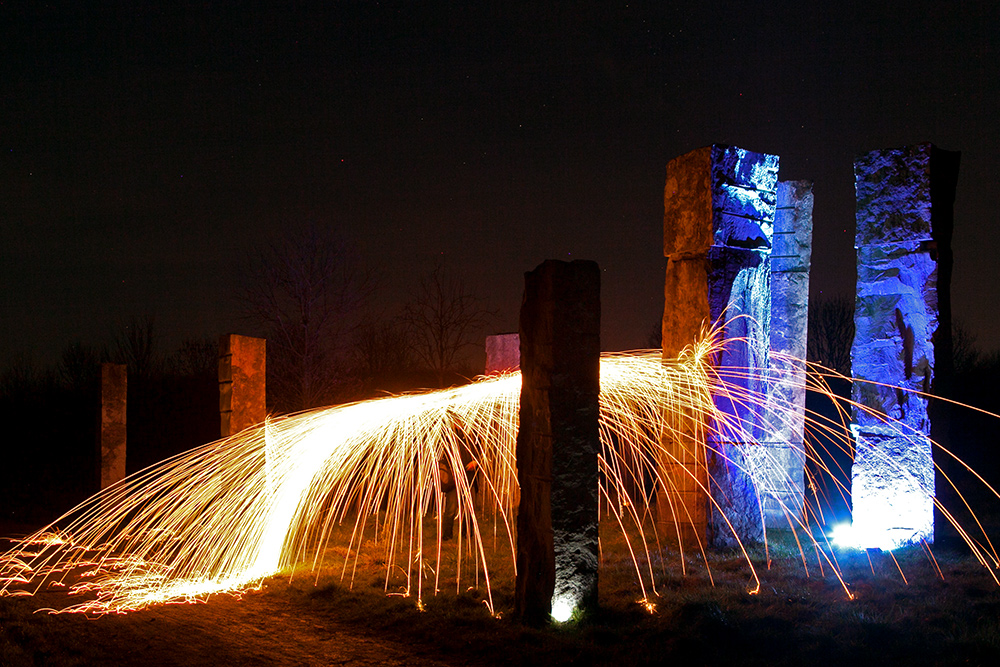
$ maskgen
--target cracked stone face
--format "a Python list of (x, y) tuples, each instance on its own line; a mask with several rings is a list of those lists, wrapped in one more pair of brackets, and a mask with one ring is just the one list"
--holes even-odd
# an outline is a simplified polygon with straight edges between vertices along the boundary
[[(664, 196), (664, 252), (667, 259), (663, 329), (664, 356), (674, 356), (699, 336), (703, 324), (726, 321), (725, 338), (732, 341), (715, 362), (718, 369), (741, 369), (729, 379), (758, 398), (759, 408), (720, 399), (717, 407), (741, 425), (735, 429), (720, 429), (701, 445), (707, 447), (708, 455), (685, 443), (664, 439), (665, 459), (661, 464), (671, 483), (661, 494), (660, 521), (679, 521), (682, 539), (707, 537), (718, 546), (736, 542), (729, 522), (736, 526), (741, 539), (753, 541), (763, 537), (758, 484), (748, 470), (748, 463), (766, 460), (761, 452), (748, 452), (748, 440), (763, 440), (763, 406), (766, 402), (771, 301), (770, 259), (777, 206), (778, 157), (731, 146), (714, 145), (680, 156), (668, 165)], [(698, 476), (697, 467), (706, 465), (713, 502), (707, 513), (708, 497), (685, 477)], [(675, 513), (672, 507), (684, 508)]]
[[(958, 167), (957, 154), (940, 151), (928, 143), (901, 148), (872, 151), (855, 161), (857, 204), (856, 244), (858, 271), (854, 342), (852, 348), (853, 398), (860, 406), (854, 413), (855, 460), (852, 469), (852, 504), (855, 533), (874, 546), (894, 546), (922, 540), (933, 541), (934, 466), (929, 437), (931, 430), (927, 399), (914, 392), (932, 392), (937, 353), (935, 341), (939, 326), (950, 326), (948, 285), (940, 280), (942, 257), (950, 261), (951, 213)], [(895, 426), (886, 426), (885, 419), (894, 420)]]
[(521, 403), (516, 455), (520, 500), (518, 511), (517, 574), (515, 602), (517, 615), (529, 622), (538, 624), (547, 620), (555, 602), (562, 612), (596, 604), (598, 561), (598, 490), (600, 347), (600, 274), (596, 263), (549, 261), (526, 275), (520, 323)]
[(806, 369), (805, 364), (808, 329), (808, 307), (812, 236), (813, 184), (808, 181), (779, 182), (771, 259), (771, 304), (770, 349), (778, 354), (770, 356), (771, 379), (766, 420), (769, 431), (766, 435), (765, 452), (761, 463), (762, 499), (767, 527), (785, 528), (802, 516), (804, 501), (804, 475), (805, 457), (804, 442)]

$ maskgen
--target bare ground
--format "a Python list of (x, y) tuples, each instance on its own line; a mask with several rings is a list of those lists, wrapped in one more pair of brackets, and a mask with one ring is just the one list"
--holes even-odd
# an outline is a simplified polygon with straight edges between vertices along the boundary
[(0, 600), (0, 665), (184, 665), (445, 665), (419, 646), (408, 646), (376, 636), (355, 624), (345, 624), (327, 614), (320, 614), (265, 591), (247, 593), (240, 599), (225, 595), (216, 595), (205, 604), (168, 605), (125, 615), (111, 615), (90, 619), (74, 614), (32, 613), (42, 600), (25, 598)]
[(331, 571), (320, 576), (274, 577), (240, 597), (217, 595), (202, 604), (167, 605), (138, 612), (89, 619), (80, 615), (35, 613), (39, 607), (63, 608), (75, 601), (59, 591), (31, 597), (0, 598), (0, 665), (474, 665), (513, 664), (708, 664), (773, 665), (825, 664), (994, 665), (1000, 663), (1000, 588), (985, 569), (966, 555), (941, 553), (935, 564), (918, 548), (897, 556), (858, 553), (840, 563), (854, 600), (831, 573), (805, 572), (795, 553), (775, 554), (771, 569), (756, 555), (762, 584), (757, 594), (748, 594), (748, 563), (734, 554), (712, 557), (713, 585), (703, 568), (694, 567), (685, 577), (672, 570), (659, 578), (656, 613), (649, 615), (637, 603), (630, 563), (616, 562), (607, 553), (601, 576), (601, 609), (567, 625), (527, 629), (511, 619), (511, 582), (497, 581), (493, 588), (499, 619), (486, 611), (482, 590), (463, 585), (426, 598), (423, 612), (414, 599), (384, 594), (384, 567), (360, 573), (352, 585)]

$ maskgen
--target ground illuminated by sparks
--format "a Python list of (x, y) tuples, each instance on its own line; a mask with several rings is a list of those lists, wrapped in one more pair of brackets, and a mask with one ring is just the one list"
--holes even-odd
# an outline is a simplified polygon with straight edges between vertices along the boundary
[[(306, 562), (318, 568), (335, 528), (347, 527), (343, 571), (348, 577), (368, 534), (377, 533), (387, 572), (405, 572), (405, 593), (419, 600), (439, 589), (443, 498), (440, 460), (456, 471), (470, 455), (480, 465), (476, 489), (464, 474), (456, 475), (458, 504), (458, 557), (485, 585), (487, 607), (493, 610), (488, 557), (499, 539), (512, 554), (518, 492), (514, 457), (521, 375), (487, 377), (458, 388), (382, 398), (276, 418), (236, 435), (174, 457), (105, 489), (0, 557), (0, 595), (28, 595), (61, 584), (82, 600), (62, 610), (95, 614), (135, 610), (159, 603), (200, 600), (213, 593), (245, 590), (282, 569)], [(601, 366), (601, 521), (611, 521), (625, 533), (643, 606), (653, 612), (657, 573), (649, 553), (663, 549), (671, 531), (656, 526), (654, 490), (672, 483), (663, 475), (664, 438), (690, 438), (690, 434), (671, 432), (671, 413), (694, 414), (711, 427), (741, 433), (750, 431), (715, 408), (714, 395), (749, 404), (761, 399), (742, 393), (705, 362), (721, 345), (710, 338), (674, 360), (663, 362), (658, 351), (603, 355)], [(805, 564), (807, 551), (839, 577), (835, 558), (818, 525), (822, 519), (815, 508), (789, 520)], [(962, 532), (982, 564), (995, 567), (1000, 561), (985, 535), (976, 540)], [(843, 424), (810, 414), (807, 429), (843, 439)], [(810, 390), (828, 391), (817, 373), (809, 373)], [(494, 536), (485, 540), (479, 526), (488, 518)], [(758, 577), (750, 558), (746, 558), (754, 583)], [(812, 451), (806, 453), (822, 468), (822, 460)]]

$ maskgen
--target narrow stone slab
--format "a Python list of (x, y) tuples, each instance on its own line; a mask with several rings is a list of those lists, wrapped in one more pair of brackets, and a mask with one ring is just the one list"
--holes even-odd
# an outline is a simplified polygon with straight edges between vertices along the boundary
[(516, 454), (520, 499), (517, 522), (517, 545), (516, 614), (528, 624), (544, 623), (551, 615), (559, 621), (576, 609), (596, 605), (598, 568), (598, 486), (600, 359), (600, 275), (597, 263), (585, 261), (563, 262), (549, 260), (525, 275), (525, 291), (520, 317), (520, 356), (522, 379), (519, 427)]
[(702, 425), (686, 416), (668, 416), (668, 427), (664, 433), (661, 467), (664, 486), (658, 495), (659, 519), (665, 535), (675, 531), (689, 548), (706, 541), (722, 546), (735, 544), (734, 528), (740, 539), (754, 541), (763, 536), (762, 512), (754, 478), (767, 459), (763, 451), (752, 451), (762, 432), (767, 389), (770, 307), (770, 256), (777, 199), (778, 157), (715, 144), (681, 156), (668, 163), (664, 199), (664, 255), (668, 258), (665, 283), (665, 304), (662, 333), (664, 358), (674, 358), (687, 346), (697, 341), (706, 325), (725, 325), (722, 336), (729, 342), (713, 365), (739, 396), (734, 401), (719, 395), (716, 406), (728, 417), (719, 423)]
[(220, 337), (219, 379), (221, 436), (226, 437), (236, 434), (249, 427), (264, 422), (266, 415), (266, 339), (230, 334), (226, 334)]
[(771, 290), (770, 363), (772, 379), (768, 403), (767, 421), (770, 431), (767, 446), (767, 464), (762, 491), (766, 525), (775, 528), (796, 527), (803, 514), (805, 450), (804, 442), (806, 369), (805, 365), (808, 331), (808, 308), (812, 237), (813, 185), (811, 181), (791, 181), (778, 183), (777, 202), (771, 262)]
[(519, 336), (516, 332), (487, 336), (485, 344), (486, 357), (485, 374), (489, 375), (517, 371), (520, 367), (520, 347)]
[(127, 365), (102, 362), (100, 393), (101, 408), (99, 433), (100, 469), (100, 488), (104, 489), (123, 479), (126, 475), (127, 413)]
[(862, 407), (855, 410), (852, 428), (856, 444), (852, 476), (853, 533), (860, 546), (887, 548), (921, 541), (933, 541), (935, 480), (927, 399), (912, 393), (934, 391), (936, 361), (950, 359), (950, 293), (952, 212), (960, 154), (941, 150), (928, 143), (871, 152), (855, 160), (858, 276), (854, 342), (852, 347), (853, 399)]

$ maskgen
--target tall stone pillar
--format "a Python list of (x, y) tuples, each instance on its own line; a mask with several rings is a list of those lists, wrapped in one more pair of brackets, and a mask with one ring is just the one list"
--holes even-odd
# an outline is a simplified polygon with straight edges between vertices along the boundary
[(803, 516), (805, 451), (804, 438), (809, 285), (812, 237), (813, 185), (810, 181), (778, 182), (777, 201), (771, 258), (771, 305), (770, 350), (771, 382), (767, 418), (769, 429), (765, 444), (767, 451), (766, 466), (762, 492), (766, 525), (775, 528), (797, 527)]
[(600, 275), (597, 263), (585, 261), (562, 262), (549, 260), (525, 275), (525, 293), (520, 315), (520, 353), (522, 384), (516, 454), (520, 499), (517, 522), (516, 614), (527, 623), (543, 623), (551, 616), (563, 621), (577, 608), (596, 605), (598, 568), (598, 486), (600, 359)]
[(101, 407), (99, 433), (98, 433), (100, 457), (100, 488), (104, 489), (123, 479), (126, 475), (127, 411), (127, 365), (102, 362), (100, 377), (100, 397)]
[(266, 416), (266, 339), (230, 334), (224, 334), (220, 339), (219, 377), (221, 436), (226, 437), (240, 432), (248, 427), (263, 422)]
[[(958, 172), (959, 153), (940, 150), (928, 143), (873, 151), (855, 160), (857, 211), (856, 245), (858, 270), (854, 341), (852, 348), (853, 400), (858, 403), (851, 428), (855, 439), (852, 485), (853, 534), (858, 546), (888, 548), (924, 540), (933, 541), (933, 505), (935, 482), (927, 399), (911, 392), (932, 392), (935, 387), (936, 362), (950, 363), (950, 294), (952, 211)], [(897, 421), (886, 424), (886, 416)]]
[(668, 164), (664, 200), (664, 253), (667, 258), (663, 328), (663, 358), (672, 358), (699, 338), (703, 325), (723, 324), (722, 338), (730, 341), (713, 361), (717, 373), (737, 394), (716, 396), (716, 406), (728, 419), (712, 424), (701, 424), (697, 415), (669, 415), (664, 437), (663, 477), (667, 486), (658, 496), (660, 522), (675, 525), (681, 538), (691, 548), (695, 539), (722, 546), (735, 543), (734, 530), (743, 541), (762, 537), (762, 513), (755, 480), (765, 456), (750, 443), (761, 435), (763, 405), (766, 401), (770, 310), (770, 272), (769, 259), (775, 215), (778, 157), (715, 144), (678, 157)]
[(520, 366), (519, 336), (516, 332), (487, 336), (485, 344), (486, 358), (485, 374), (489, 375), (517, 371)]

